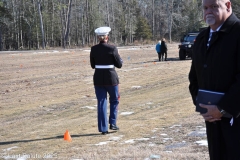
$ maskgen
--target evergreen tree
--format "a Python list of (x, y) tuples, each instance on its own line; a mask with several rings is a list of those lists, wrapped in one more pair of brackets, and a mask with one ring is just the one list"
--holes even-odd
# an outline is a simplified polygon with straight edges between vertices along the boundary
[(231, 0), (233, 11), (240, 20), (240, 0)]
[(151, 39), (152, 37), (151, 29), (146, 19), (140, 15), (140, 11), (141, 10), (137, 9), (137, 21), (135, 33), (135, 38), (138, 40), (143, 40), (143, 41), (147, 39)]
[(4, 7), (4, 3), (2, 2), (0, 2), (0, 51), (1, 51), (3, 47), (2, 44), (2, 33), (4, 32), (2, 32), (4, 28), (7, 28), (7, 26), (4, 21), (5, 20), (7, 19), (10, 20), (12, 19), (11, 15), (8, 9)]

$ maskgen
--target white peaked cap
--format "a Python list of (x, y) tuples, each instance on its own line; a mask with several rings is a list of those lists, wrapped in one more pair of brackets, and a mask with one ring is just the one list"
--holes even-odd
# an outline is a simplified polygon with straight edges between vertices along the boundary
[(109, 27), (100, 27), (96, 29), (95, 28), (95, 33), (98, 35), (108, 35), (111, 30), (111, 28)]

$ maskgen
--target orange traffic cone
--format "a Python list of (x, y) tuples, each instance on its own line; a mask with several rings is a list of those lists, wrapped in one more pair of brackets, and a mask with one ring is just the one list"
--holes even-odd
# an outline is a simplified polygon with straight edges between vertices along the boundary
[(64, 135), (64, 140), (71, 142), (72, 140), (72, 139), (68, 131), (67, 129)]

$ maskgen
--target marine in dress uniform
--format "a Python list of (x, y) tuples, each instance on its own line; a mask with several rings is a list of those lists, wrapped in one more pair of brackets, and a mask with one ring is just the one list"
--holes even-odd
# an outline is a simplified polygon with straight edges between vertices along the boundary
[[(108, 134), (108, 124), (110, 124), (109, 128), (113, 130), (117, 130), (119, 129), (116, 124), (117, 121), (118, 107), (120, 95), (119, 94), (119, 79), (114, 67), (121, 68), (123, 63), (121, 58), (116, 47), (108, 44), (108, 35), (111, 30), (111, 27), (100, 27), (95, 30), (99, 40), (99, 44), (95, 45), (96, 46), (91, 47), (90, 58), (90, 63), (92, 68), (95, 69), (93, 80), (95, 89), (95, 93), (97, 98), (98, 103), (97, 107), (98, 119), (98, 130), (104, 134)], [(110, 112), (109, 119), (108, 121), (107, 114), (107, 94), (109, 94)]]

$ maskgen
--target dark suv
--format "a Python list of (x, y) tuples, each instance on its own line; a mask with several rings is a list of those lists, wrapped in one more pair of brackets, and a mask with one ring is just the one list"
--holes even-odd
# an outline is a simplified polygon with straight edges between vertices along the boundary
[(185, 57), (190, 57), (190, 58), (192, 57), (193, 49), (193, 45), (196, 38), (199, 33), (200, 32), (192, 32), (190, 33), (189, 33), (182, 38), (181, 39), (181, 44), (179, 46), (179, 58), (180, 60), (184, 60), (187, 58)]

